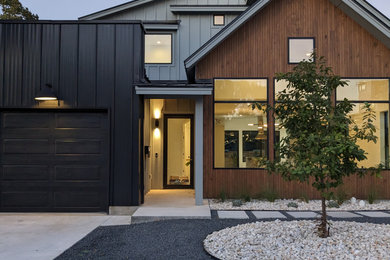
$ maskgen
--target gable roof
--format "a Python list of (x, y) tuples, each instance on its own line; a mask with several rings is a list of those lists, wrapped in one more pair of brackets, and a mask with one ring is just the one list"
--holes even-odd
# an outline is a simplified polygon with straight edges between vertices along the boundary
[[(330, 0), (334, 5), (342, 10), (379, 40), (385, 44), (390, 50), (390, 20), (370, 4), (363, 0)], [(255, 15), (261, 10), (269, 4), (273, 0), (258, 0), (242, 14), (236, 18), (185, 60), (184, 63), (188, 80), (191, 82), (195, 81), (195, 67), (197, 63), (221, 43)]]
[(90, 14), (80, 17), (79, 16), (79, 20), (90, 20), (97, 19), (116, 13), (126, 10), (130, 8), (146, 4), (147, 3), (155, 1), (156, 0), (134, 0), (106, 9)]

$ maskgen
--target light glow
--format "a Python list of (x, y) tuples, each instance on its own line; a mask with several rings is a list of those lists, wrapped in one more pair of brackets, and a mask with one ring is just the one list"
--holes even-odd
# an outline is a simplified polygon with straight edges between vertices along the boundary
[(161, 137), (161, 133), (159, 128), (155, 128), (157, 129), (154, 129), (153, 134), (156, 139), (159, 139)]
[(160, 119), (161, 113), (162, 112), (158, 109), (155, 109), (154, 112), (154, 118), (156, 119)]
[(35, 100), (40, 101), (53, 101), (58, 99), (55, 97), (35, 97)]

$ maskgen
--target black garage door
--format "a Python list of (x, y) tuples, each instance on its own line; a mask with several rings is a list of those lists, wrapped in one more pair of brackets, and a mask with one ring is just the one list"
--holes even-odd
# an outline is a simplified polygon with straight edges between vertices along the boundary
[(44, 212), (53, 211), (63, 212), (84, 211), (106, 211), (108, 206), (109, 174), (109, 126), (107, 113), (63, 112), (56, 112), (47, 111), (43, 112), (0, 112), (0, 127), (0, 211), (40, 211)]

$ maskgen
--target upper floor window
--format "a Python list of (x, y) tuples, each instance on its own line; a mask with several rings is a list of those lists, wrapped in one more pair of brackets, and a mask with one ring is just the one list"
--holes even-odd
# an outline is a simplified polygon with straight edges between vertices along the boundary
[(288, 63), (291, 64), (296, 64), (304, 60), (308, 60), (312, 54), (315, 48), (315, 42), (314, 38), (289, 38), (288, 41)]
[(150, 64), (168, 64), (172, 63), (172, 34), (145, 34), (145, 63)]
[(225, 16), (223, 15), (214, 15), (213, 20), (214, 27), (215, 26), (224, 26), (225, 24)]

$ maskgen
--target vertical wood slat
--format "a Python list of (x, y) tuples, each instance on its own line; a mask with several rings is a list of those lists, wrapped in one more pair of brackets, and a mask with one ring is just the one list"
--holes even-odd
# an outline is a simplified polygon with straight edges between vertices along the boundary
[(2, 25), (4, 24), (0, 24), (0, 106), (3, 106), (4, 96), (4, 73), (5, 54), (5, 26)]
[[(336, 73), (344, 77), (390, 77), (390, 50), (366, 31), (349, 17), (327, 0), (299, 0), (289, 1), (275, 0), (206, 56), (197, 66), (197, 79), (212, 79), (216, 77), (267, 77), (269, 84), (269, 102), (273, 104), (274, 77), (275, 73), (291, 71), (294, 65), (287, 65), (287, 37), (315, 37), (318, 54), (325, 56)], [(274, 189), (283, 197), (299, 197), (303, 195), (314, 198), (318, 198), (320, 194), (310, 185), (284, 181), (279, 175), (269, 175), (265, 170), (229, 169), (213, 169), (213, 102), (212, 97), (205, 97), (204, 102), (204, 193), (205, 197), (217, 197), (223, 191), (232, 196), (238, 196), (244, 190), (253, 196), (267, 189)], [(390, 171), (382, 171), (383, 178), (379, 180), (369, 175), (362, 179), (356, 176), (346, 178), (343, 187), (350, 195), (362, 198), (366, 197), (375, 185), (381, 197), (390, 198)], [(274, 131), (273, 133), (274, 120), (270, 117), (269, 122), (269, 157), (272, 158)]]

